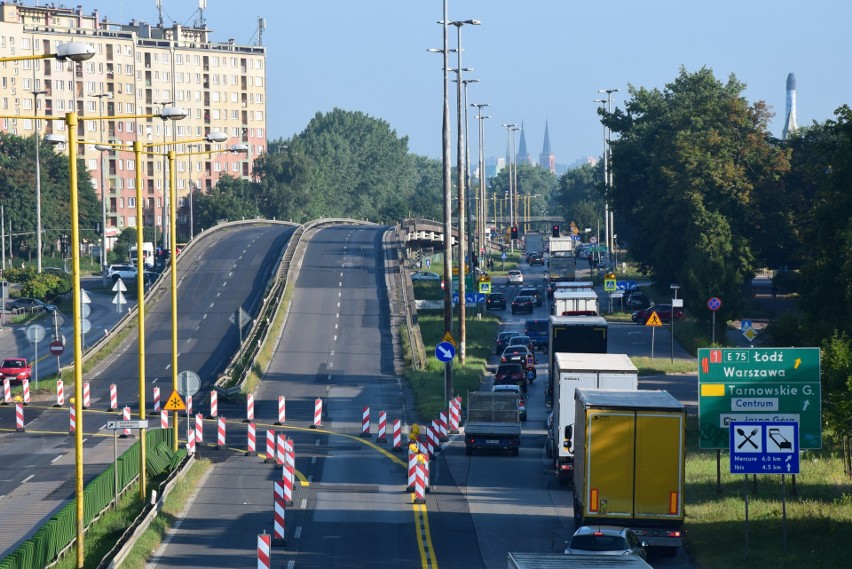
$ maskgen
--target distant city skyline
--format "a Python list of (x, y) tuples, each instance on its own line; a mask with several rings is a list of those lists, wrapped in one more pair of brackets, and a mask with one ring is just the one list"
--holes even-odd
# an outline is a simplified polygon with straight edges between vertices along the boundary
[[(621, 107), (629, 97), (628, 86), (662, 89), (676, 78), (682, 65), (690, 73), (707, 66), (722, 83), (732, 74), (747, 86), (743, 94), (750, 103), (765, 101), (775, 114), (769, 129), (780, 139), (785, 123), (785, 77), (794, 71), (797, 81), (797, 126), (826, 121), (852, 94), (852, 76), (847, 72), (852, 39), (845, 26), (852, 16), (852, 2), (827, 0), (803, 7), (796, 0), (777, 0), (771, 4), (725, 0), (683, 7), (681, 0), (658, 0), (648, 3), (614, 0), (604, 7), (592, 1), (532, 0), (520, 6), (515, 0), (449, 0), (450, 20), (476, 18), (482, 25), (462, 27), (464, 64), (475, 69), (464, 77), (480, 81), (469, 86), (468, 103), (484, 103), (485, 156), (505, 157), (506, 134), (500, 123), (524, 124), (529, 152), (538, 161), (546, 126), (556, 164), (572, 164), (603, 153), (602, 129), (597, 113), (598, 89), (617, 89), (612, 104)], [(336, 108), (362, 112), (385, 121), (401, 136), (408, 136), (410, 151), (436, 159), (441, 156), (442, 58), (426, 49), (442, 47), (442, 0), (411, 2), (330, 0), (290, 3), (244, 0), (238, 6), (212, 1), (202, 13), (215, 41), (251, 44), (258, 40), (258, 16), (267, 21), (263, 37), (268, 59), (268, 134), (270, 139), (287, 138), (303, 131), (316, 113), (327, 113)], [(115, 21), (143, 20), (158, 23), (155, 1), (80, 0), (84, 13), (95, 10)], [(198, 0), (162, 0), (164, 24), (192, 25), (199, 19)], [(471, 155), (479, 155), (475, 111), (469, 113)], [(455, 92), (451, 82), (450, 102), (455, 132)], [(450, 29), (449, 48), (456, 46), (455, 28)], [(781, 35), (778, 30), (796, 30), (793, 35)]]

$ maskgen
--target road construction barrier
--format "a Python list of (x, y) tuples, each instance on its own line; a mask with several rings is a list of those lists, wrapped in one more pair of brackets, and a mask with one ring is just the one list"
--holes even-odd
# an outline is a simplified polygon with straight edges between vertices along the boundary
[(275, 457), (276, 461), (276, 465), (281, 466), (284, 464), (286, 447), (286, 435), (280, 432), (277, 436), (277, 441)]
[(440, 442), (444, 442), (448, 441), (447, 412), (442, 410), (439, 414), (438, 421), (439, 432), (438, 434)]
[(56, 385), (56, 393), (57, 401), (54, 407), (60, 407), (64, 406), (64, 386), (62, 380), (57, 380)]
[(378, 430), (376, 442), (383, 443), (387, 441), (386, 432), (386, 425), (387, 417), (385, 411), (380, 411), (379, 414)]
[(257, 569), (271, 569), (271, 535), (264, 533), (262, 534), (258, 534), (257, 549)]
[(195, 432), (191, 425), (187, 424), (187, 444), (186, 446), (188, 455), (194, 455), (196, 452), (196, 445)]
[(248, 393), (246, 401), (246, 418), (243, 422), (249, 423), (254, 421), (254, 394)]
[(195, 414), (195, 423), (196, 441), (198, 445), (202, 444), (204, 439), (203, 432), (203, 424), (204, 418), (202, 413)]
[(83, 388), (82, 392), (83, 398), (83, 409), (89, 409), (91, 406), (91, 397), (90, 382), (87, 381), (83, 383)]
[(362, 411), (362, 420), (361, 437), (370, 437), (370, 408), (367, 406), (365, 406)]
[(434, 420), (432, 425), (427, 432), (428, 436), (431, 438), (432, 454), (431, 456), (438, 453), (441, 449), (440, 438), (440, 430), (437, 422)]
[(284, 545), (285, 541), (285, 515), (286, 509), (285, 488), (285, 484), (282, 479), (281, 481), (274, 481), (274, 508), (273, 541), (277, 544)]
[(401, 445), (402, 441), (401, 425), (401, 421), (398, 419), (394, 419), (392, 427), (393, 444), (392, 449), (393, 452), (400, 452), (402, 447)]
[(450, 400), (449, 405), (449, 433), (454, 434), (459, 434), (461, 408), (461, 401), (459, 397), (457, 397)]
[(164, 410), (160, 410), (160, 420), (161, 428), (164, 429), (168, 429), (169, 427), (169, 420), (168, 415), (169, 415), (168, 411)]
[(2, 405), (8, 405), (12, 402), (11, 393), (11, 387), (9, 379), (3, 379), (3, 400)]
[(153, 389), (153, 407), (154, 413), (160, 412), (160, 388), (156, 386)]
[(213, 419), (217, 417), (218, 413), (218, 394), (216, 390), (212, 390), (210, 394), (210, 414), (208, 417), (209, 419)]
[(417, 503), (425, 503), (426, 482), (428, 462), (424, 460), (418, 460), (415, 470), (416, 474), (415, 479), (414, 491), (415, 495), (414, 500)]
[(409, 447), (408, 462), (408, 467), (407, 490), (411, 491), (414, 487), (416, 479), (417, 457), (419, 453)]
[(30, 396), (29, 379), (23, 379), (22, 381), (23, 405), (29, 405), (30, 401)]
[(22, 403), (16, 403), (16, 432), (24, 432), (24, 408)]
[(315, 429), (322, 428), (322, 411), (323, 403), (321, 398), (316, 398), (315, 401), (314, 419), (313, 423), (310, 427)]
[(292, 506), (293, 502), (293, 488), (295, 476), (295, 468), (290, 464), (284, 464), (282, 472), (282, 481), (284, 484), (284, 497), (285, 505)]
[[(122, 418), (125, 422), (131, 420), (131, 410), (129, 406), (125, 406), (122, 411)], [(125, 428), (119, 438), (127, 438), (133, 436), (130, 429)]]
[(285, 436), (284, 441), (284, 464), (289, 464), (295, 467), (294, 441), (290, 438)]
[(256, 427), (254, 422), (249, 422), (247, 430), (247, 449), (246, 456), (252, 456), (256, 454)]
[(109, 391), (109, 399), (110, 403), (108, 411), (115, 411), (118, 409), (118, 405), (117, 388), (116, 384), (110, 384)]
[(76, 409), (74, 405), (71, 405), (69, 408), (70, 415), (69, 434), (74, 434), (76, 430)]
[(278, 396), (278, 419), (275, 423), (275, 425), (283, 425), (286, 420), (286, 410), (285, 412), (286, 401), (284, 396)]
[(264, 459), (264, 463), (275, 462), (275, 431), (272, 429), (267, 429), (266, 434), (266, 456)]
[(187, 417), (191, 416), (193, 412), (193, 399), (192, 395), (188, 395), (186, 398), (185, 402), (186, 410)]
[(216, 449), (222, 449), (226, 447), (226, 421), (225, 417), (217, 417), (217, 442)]

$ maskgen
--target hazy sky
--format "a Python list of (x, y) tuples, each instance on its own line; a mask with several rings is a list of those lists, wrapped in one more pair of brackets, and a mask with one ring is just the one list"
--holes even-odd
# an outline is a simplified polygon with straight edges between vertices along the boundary
[[(852, 76), (852, 36), (847, 28), (852, 18), (852, 3), (848, 0), (718, 0), (699, 2), (691, 0), (449, 0), (449, 20), (479, 19), (483, 25), (462, 27), (463, 67), (475, 68), (464, 77), (481, 81), (468, 87), (468, 103), (488, 103), (484, 154), (505, 156), (508, 136), (500, 123), (524, 123), (529, 153), (536, 157), (541, 153), (545, 123), (549, 121), (551, 146), (559, 164), (602, 153), (602, 130), (596, 112), (597, 89), (616, 88), (614, 106), (624, 102), (628, 85), (658, 89), (673, 81), (682, 65), (690, 72), (708, 66), (722, 82), (732, 73), (748, 86), (744, 94), (749, 101), (764, 100), (776, 111), (772, 132), (779, 136), (783, 125), (786, 74), (796, 73), (799, 126), (831, 118), (836, 107), (849, 102)], [(338, 108), (362, 112), (387, 121), (399, 136), (408, 136), (410, 151), (439, 159), (441, 152), (442, 56), (425, 50), (442, 47), (442, 0), (209, 0), (204, 14), (215, 41), (256, 42), (257, 16), (267, 19), (262, 43), (267, 47), (268, 137), (285, 138), (302, 131), (314, 114)], [(86, 14), (97, 8), (112, 21), (144, 20), (157, 23), (156, 0), (80, 0)], [(198, 0), (163, 0), (164, 23), (191, 24), (197, 15)], [(471, 157), (479, 151), (475, 109), (470, 112)], [(450, 83), (450, 103), (455, 126), (455, 83)], [(456, 45), (455, 28), (450, 27), (450, 48)], [(449, 66), (456, 68), (455, 53)]]

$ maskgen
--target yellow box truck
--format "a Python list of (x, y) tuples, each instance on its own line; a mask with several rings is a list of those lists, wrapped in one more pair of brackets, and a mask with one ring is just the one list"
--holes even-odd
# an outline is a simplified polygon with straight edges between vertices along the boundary
[(575, 391), (574, 517), (577, 525), (605, 524), (629, 527), (650, 546), (664, 548), (667, 553), (674, 555), (682, 542), (684, 511), (685, 407), (670, 394), (663, 390), (646, 391), (597, 390), (580, 388)]

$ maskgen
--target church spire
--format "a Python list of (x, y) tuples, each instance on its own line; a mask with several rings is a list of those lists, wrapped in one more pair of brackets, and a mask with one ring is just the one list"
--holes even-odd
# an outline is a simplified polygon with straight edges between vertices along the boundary
[(543, 146), (539, 161), (540, 166), (548, 169), (551, 173), (555, 174), (555, 157), (552, 152), (551, 149), (549, 137), (549, 125), (547, 121), (546, 122)]

